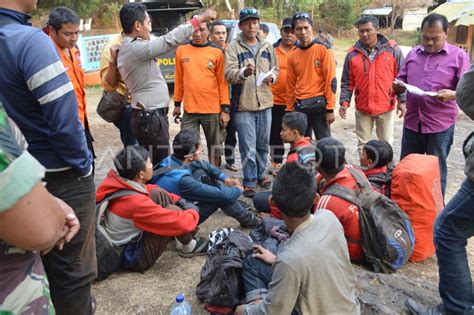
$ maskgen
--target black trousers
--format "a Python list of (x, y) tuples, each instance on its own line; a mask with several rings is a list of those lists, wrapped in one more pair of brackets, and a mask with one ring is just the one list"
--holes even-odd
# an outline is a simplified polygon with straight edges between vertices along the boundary
[(326, 122), (326, 110), (316, 113), (307, 114), (308, 126), (307, 130), (305, 134), (306, 137), (312, 137), (312, 131), (314, 131), (315, 136), (317, 140), (319, 140), (326, 137), (330, 137), (331, 135), (330, 125)]
[(45, 176), (46, 187), (50, 193), (66, 202), (74, 211), (80, 223), (80, 229), (77, 235), (60, 251), (55, 249), (42, 258), (43, 262), (50, 284), (51, 297), (57, 314), (70, 314), (87, 315), (92, 313), (90, 288), (92, 281), (97, 277), (97, 267), (95, 247), (95, 205), (96, 201), (94, 180), (92, 175), (86, 178), (81, 179), (75, 171), (71, 170), (57, 172), (47, 172)]
[(272, 118), (270, 138), (270, 154), (272, 162), (277, 163), (282, 163), (285, 151), (284, 148), (284, 144), (281, 138), (280, 133), (281, 131), (282, 119), (285, 113), (286, 106), (278, 105), (274, 105), (272, 109)]

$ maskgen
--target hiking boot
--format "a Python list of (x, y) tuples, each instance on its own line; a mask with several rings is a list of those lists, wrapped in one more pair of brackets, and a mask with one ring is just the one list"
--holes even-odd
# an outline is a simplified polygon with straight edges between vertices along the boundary
[(264, 189), (268, 189), (270, 188), (272, 183), (270, 179), (266, 176), (264, 177), (263, 178), (258, 180), (257, 183)]
[(191, 258), (198, 255), (203, 255), (207, 254), (208, 245), (208, 241), (202, 238), (198, 238), (200, 239), (196, 239), (196, 244), (193, 250), (189, 252), (184, 252), (181, 250), (177, 250), (179, 255), (180, 256), (184, 258)]
[(405, 303), (409, 310), (411, 314), (418, 315), (442, 315), (446, 314), (443, 304), (439, 304), (434, 306), (433, 305), (429, 306), (425, 306), (417, 303), (413, 300), (409, 299), (404, 302)]
[(243, 222), (240, 223), (240, 226), (243, 228), (249, 229), (253, 229), (259, 226), (262, 222), (263, 221), (261, 217), (252, 213), (249, 213), (248, 215), (248, 219)]
[(252, 187), (244, 186), (243, 196), (247, 197), (248, 198), (253, 198), (256, 193), (256, 191), (255, 187)]

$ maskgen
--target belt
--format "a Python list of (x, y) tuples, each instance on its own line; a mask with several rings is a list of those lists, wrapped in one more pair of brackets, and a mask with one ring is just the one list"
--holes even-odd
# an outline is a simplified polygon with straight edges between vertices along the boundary
[(158, 114), (160, 116), (167, 116), (168, 114), (169, 109), (167, 108), (159, 108), (150, 110), (146, 109), (142, 109), (132, 108), (135, 110), (133, 111), (137, 113), (141, 111), (142, 111), (153, 114)]

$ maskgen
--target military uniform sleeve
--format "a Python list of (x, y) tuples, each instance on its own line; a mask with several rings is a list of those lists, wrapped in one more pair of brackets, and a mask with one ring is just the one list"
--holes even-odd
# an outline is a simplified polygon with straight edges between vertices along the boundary
[(44, 176), (45, 170), (43, 166), (32, 156), (25, 150), (25, 146), (21, 143), (22, 139), (20, 130), (6, 118), (8, 117), (0, 103), (0, 201), (0, 213), (10, 208), (19, 200), (30, 192), (36, 184), (38, 184)]

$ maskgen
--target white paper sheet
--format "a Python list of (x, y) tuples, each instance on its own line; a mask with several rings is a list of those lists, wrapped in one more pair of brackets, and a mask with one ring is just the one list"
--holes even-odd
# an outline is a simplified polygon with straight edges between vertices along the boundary
[(436, 96), (439, 94), (435, 92), (425, 91), (413, 85), (412, 85), (405, 83), (402, 82), (406, 88), (408, 92), (414, 94), (423, 96), (424, 95), (432, 96)]
[(258, 77), (256, 83), (257, 87), (260, 87), (262, 84), (264, 79), (273, 74), (273, 72), (275, 68), (273, 67), (270, 71), (266, 72), (261, 72)]

